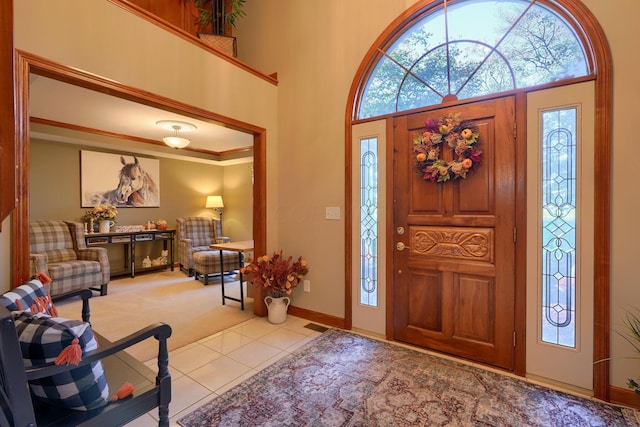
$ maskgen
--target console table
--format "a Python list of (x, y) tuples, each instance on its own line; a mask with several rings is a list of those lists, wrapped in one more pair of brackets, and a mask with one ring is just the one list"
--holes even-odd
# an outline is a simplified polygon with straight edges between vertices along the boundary
[[(144, 231), (126, 232), (93, 233), (85, 234), (85, 242), (88, 247), (97, 246), (122, 245), (124, 249), (124, 255), (125, 263), (123, 269), (119, 270), (112, 270), (112, 276), (129, 274), (133, 278), (137, 272), (159, 269), (169, 267), (174, 270), (174, 249), (175, 230), (142, 230)], [(163, 249), (169, 251), (169, 263), (164, 265), (159, 265), (147, 267), (136, 266), (136, 243), (151, 242), (154, 241), (163, 241)]]

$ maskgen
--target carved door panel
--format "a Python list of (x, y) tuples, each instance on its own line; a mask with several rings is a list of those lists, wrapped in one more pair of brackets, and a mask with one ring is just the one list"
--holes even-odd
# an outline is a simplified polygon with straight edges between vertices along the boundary
[[(514, 100), (510, 97), (401, 117), (395, 120), (393, 173), (394, 181), (393, 330), (394, 339), (511, 370), (514, 362), (513, 348), (515, 288), (514, 277), (515, 154), (514, 139)], [(481, 162), (466, 178), (440, 183), (425, 181), (416, 171), (412, 143), (417, 132), (422, 133), (427, 118), (437, 119), (450, 113), (460, 113), (463, 119), (473, 121), (480, 133), (478, 148), (482, 150)], [(452, 154), (445, 143), (439, 156), (445, 160), (452, 160)]]

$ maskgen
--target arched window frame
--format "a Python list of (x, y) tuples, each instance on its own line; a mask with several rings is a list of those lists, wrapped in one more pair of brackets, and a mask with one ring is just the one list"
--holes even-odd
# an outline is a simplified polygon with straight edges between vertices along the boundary
[[(534, 85), (518, 85), (518, 80), (526, 78), (522, 73), (518, 73), (512, 63), (516, 61), (516, 57), (508, 57), (502, 50), (505, 42), (519, 27), (524, 16), (535, 8), (539, 11), (548, 10), (570, 29), (575, 39), (575, 47), (580, 48), (585, 69), (583, 73), (563, 79), (552, 79), (535, 84), (540, 86), (578, 78), (591, 77), (595, 75), (595, 59), (590, 49), (586, 48), (588, 39), (583, 28), (574, 18), (558, 1), (548, 0), (512, 0), (513, 5), (521, 4), (522, 8), (518, 17), (506, 30), (501, 30), (493, 45), (479, 39), (457, 39), (449, 34), (449, 28), (456, 20), (449, 20), (447, 11), (452, 5), (464, 7), (466, 3), (474, 3), (474, 0), (445, 0), (435, 2), (419, 11), (400, 23), (384, 40), (382, 44), (376, 47), (376, 54), (368, 62), (355, 104), (353, 120), (358, 121), (398, 113), (412, 109), (399, 106), (403, 93), (402, 89), (410, 78), (418, 81), (428, 90), (445, 101), (458, 100), (458, 95), (488, 61), (493, 54), (497, 57), (508, 71), (511, 82), (511, 87), (503, 91), (490, 92), (464, 99), (480, 98), (503, 93), (516, 92), (529, 89)], [(425, 47), (426, 51), (410, 64), (402, 64), (392, 56), (397, 43), (401, 41), (408, 35), (420, 32), (422, 28), (416, 25), (430, 18), (440, 19), (442, 15), (444, 23), (444, 40), (432, 46)], [(397, 86), (393, 111), (384, 111), (379, 114), (371, 114), (363, 111), (363, 104), (368, 99), (375, 99), (375, 95), (367, 93), (367, 88), (377, 76), (378, 67), (383, 67), (386, 61), (395, 64), (399, 77), (391, 83)], [(455, 56), (450, 52), (453, 46), (466, 43), (480, 46), (486, 50), (486, 56), (477, 64), (475, 69), (464, 80), (462, 87), (454, 87), (452, 75), (457, 74), (452, 63)], [(434, 88), (433, 81), (426, 81), (415, 74), (414, 69), (424, 58), (441, 49), (446, 50), (447, 84), (447, 93), (443, 95), (441, 90)], [(423, 108), (438, 103), (425, 103), (412, 108)]]

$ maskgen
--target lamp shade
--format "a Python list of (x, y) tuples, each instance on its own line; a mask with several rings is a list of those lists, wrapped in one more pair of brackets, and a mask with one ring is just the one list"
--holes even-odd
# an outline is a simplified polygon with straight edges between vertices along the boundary
[(206, 200), (206, 208), (220, 208), (224, 207), (223, 201), (221, 196), (208, 196)]
[(163, 142), (170, 147), (178, 149), (186, 147), (190, 142), (190, 140), (186, 138), (175, 136), (171, 136), (169, 137), (165, 137), (163, 138)]
[(179, 131), (186, 132), (197, 130), (196, 126), (190, 123), (178, 121), (166, 120), (162, 120), (155, 123), (157, 125), (165, 129), (171, 130), (175, 131), (173, 136), (168, 136), (163, 138), (163, 142), (170, 147), (178, 149), (186, 147), (190, 142), (190, 140), (186, 138), (180, 136)]

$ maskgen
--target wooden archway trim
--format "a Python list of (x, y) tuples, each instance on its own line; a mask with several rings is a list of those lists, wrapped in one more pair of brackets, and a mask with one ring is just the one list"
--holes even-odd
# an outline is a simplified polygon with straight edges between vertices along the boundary
[[(29, 259), (29, 236), (28, 231), (29, 217), (29, 140), (29, 77), (32, 73), (157, 108), (193, 117), (220, 122), (231, 128), (253, 134), (254, 146), (253, 226), (253, 234), (256, 253), (266, 253), (266, 129), (193, 106), (112, 81), (17, 49), (15, 88), (16, 110), (16, 162), (18, 166), (16, 188), (18, 199), (12, 222), (12, 281), (15, 286), (30, 276)], [(259, 316), (266, 316), (266, 307), (261, 304), (255, 304), (254, 313)]]
[[(579, 0), (538, 0), (549, 7), (560, 6), (563, 15), (576, 24), (575, 30), (584, 46), (595, 83), (595, 170), (594, 195), (595, 199), (594, 216), (594, 301), (599, 302), (594, 307), (594, 343), (593, 360), (604, 360), (610, 357), (610, 207), (611, 187), (610, 177), (612, 122), (612, 55), (604, 31), (591, 11)], [(378, 54), (379, 47), (385, 44), (398, 30), (415, 17), (443, 4), (444, 0), (423, 0), (405, 11), (384, 30), (372, 45), (362, 61), (354, 77), (347, 100), (345, 120), (345, 220), (345, 323), (349, 328), (352, 324), (351, 292), (352, 280), (352, 202), (352, 145), (351, 126), (357, 122), (356, 112), (368, 73)], [(594, 397), (610, 402), (610, 386), (609, 361), (593, 364), (593, 385)], [(518, 197), (516, 209), (521, 212), (526, 203), (526, 195), (523, 191)], [(515, 363), (524, 369), (525, 353), (523, 349), (516, 349), (516, 357), (522, 359)], [(523, 245), (516, 249), (516, 259), (524, 260)], [(388, 260), (386, 281), (390, 284), (390, 266)], [(524, 295), (516, 295), (516, 301), (526, 301)], [(389, 289), (387, 295), (387, 307), (391, 306)], [(392, 233), (392, 225), (387, 224), (387, 234)], [(387, 206), (393, 206), (387, 194)], [(387, 261), (392, 254), (387, 253)], [(525, 89), (516, 92), (526, 93)], [(522, 324), (520, 330), (526, 330)]]

